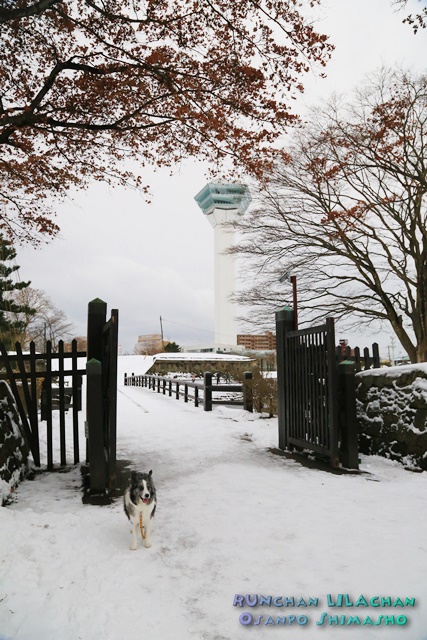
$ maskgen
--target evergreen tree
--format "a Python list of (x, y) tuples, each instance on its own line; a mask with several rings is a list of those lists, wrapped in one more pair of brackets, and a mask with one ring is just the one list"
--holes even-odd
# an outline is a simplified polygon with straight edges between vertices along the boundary
[(180, 352), (181, 350), (180, 346), (174, 342), (169, 342), (164, 345), (164, 351), (167, 352)]
[(15, 318), (17, 314), (22, 313), (28, 315), (36, 312), (26, 305), (22, 305), (16, 304), (13, 300), (13, 292), (24, 289), (30, 285), (30, 282), (17, 282), (11, 277), (20, 267), (12, 262), (16, 257), (16, 252), (11, 242), (5, 240), (0, 237), (0, 342), (3, 342), (8, 350), (13, 350), (15, 342), (19, 339), (21, 333), (25, 327), (25, 322)]

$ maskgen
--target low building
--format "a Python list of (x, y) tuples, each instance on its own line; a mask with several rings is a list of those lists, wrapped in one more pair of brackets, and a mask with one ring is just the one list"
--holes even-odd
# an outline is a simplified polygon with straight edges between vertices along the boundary
[(181, 346), (181, 352), (186, 353), (220, 353), (237, 354), (241, 354), (245, 350), (243, 346), (235, 344), (227, 345), (229, 344), (204, 343), (206, 344), (201, 344), (185, 346)]

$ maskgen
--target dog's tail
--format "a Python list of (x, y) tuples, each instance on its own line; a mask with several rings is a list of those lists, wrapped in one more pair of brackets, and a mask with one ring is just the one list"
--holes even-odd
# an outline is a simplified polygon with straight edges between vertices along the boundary
[(126, 501), (126, 492), (123, 497), (123, 505), (125, 513), (128, 519), (129, 520), (130, 520), (130, 516), (127, 508)]

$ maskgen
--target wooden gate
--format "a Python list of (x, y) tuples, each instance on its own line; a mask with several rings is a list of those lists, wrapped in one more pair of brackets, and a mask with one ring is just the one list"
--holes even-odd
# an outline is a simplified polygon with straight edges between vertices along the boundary
[(340, 462), (351, 468), (357, 468), (358, 464), (353, 364), (348, 362), (338, 366), (336, 356), (334, 322), (333, 318), (328, 318), (325, 324), (307, 329), (293, 330), (293, 311), (288, 308), (276, 314), (276, 329), (278, 372), (279, 428), (279, 448), (290, 450), (294, 449), (307, 450), (328, 458), (332, 467), (337, 468)]
[(71, 408), (73, 428), (73, 454), (72, 459), (75, 465), (80, 461), (79, 452), (79, 420), (78, 415), (82, 407), (82, 376), (86, 374), (85, 363), (79, 362), (79, 358), (86, 358), (86, 352), (77, 350), (77, 342), (73, 339), (70, 352), (64, 352), (64, 341), (59, 341), (58, 352), (53, 353), (51, 341), (46, 342), (46, 353), (36, 353), (35, 343), (31, 341), (29, 353), (23, 353), (19, 341), (15, 345), (16, 353), (8, 353), (4, 345), (0, 343), (1, 358), (4, 371), (0, 373), (0, 378), (8, 382), (12, 390), (22, 422), (23, 427), (36, 467), (41, 467), (40, 439), (39, 435), (40, 427), (39, 422), (46, 422), (46, 457), (48, 470), (52, 470), (54, 466), (53, 422), (55, 412), (59, 413), (59, 433), (60, 467), (71, 463), (66, 451), (66, 432), (65, 428), (66, 412)]
[[(106, 320), (106, 303), (97, 299), (89, 303), (87, 351), (78, 351), (76, 340), (71, 341), (71, 352), (66, 352), (63, 341), (59, 341), (58, 352), (54, 353), (50, 342), (46, 343), (45, 353), (36, 353), (35, 343), (31, 343), (29, 353), (23, 353), (20, 343), (16, 343), (16, 353), (8, 353), (4, 345), (0, 343), (0, 378), (8, 381), (12, 390), (36, 467), (41, 467), (40, 434), (40, 422), (46, 422), (46, 451), (47, 469), (51, 470), (57, 466), (63, 467), (72, 462), (76, 464), (80, 462), (79, 449), (79, 413), (82, 408), (82, 377), (87, 374), (86, 417), (85, 429), (86, 441), (87, 484), (89, 497), (110, 494), (115, 485), (116, 473), (117, 358), (118, 354), (118, 310), (112, 310), (110, 320)], [(66, 414), (71, 409), (73, 432), (72, 459), (66, 449)], [(55, 460), (55, 443), (59, 435), (59, 460)], [(59, 421), (58, 433), (53, 426)]]

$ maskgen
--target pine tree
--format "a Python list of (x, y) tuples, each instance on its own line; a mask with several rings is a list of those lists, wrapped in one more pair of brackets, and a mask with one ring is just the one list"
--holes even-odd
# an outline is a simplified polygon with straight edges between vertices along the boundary
[(3, 342), (8, 350), (13, 349), (16, 341), (25, 327), (25, 322), (15, 318), (16, 314), (25, 313), (26, 315), (35, 313), (35, 311), (27, 306), (16, 304), (13, 300), (13, 292), (24, 289), (30, 285), (30, 282), (16, 282), (11, 276), (18, 271), (19, 266), (12, 263), (16, 257), (16, 252), (11, 242), (5, 240), (0, 237), (0, 342)]
[(181, 350), (180, 346), (174, 342), (167, 342), (164, 346), (164, 351), (167, 352), (180, 352)]

